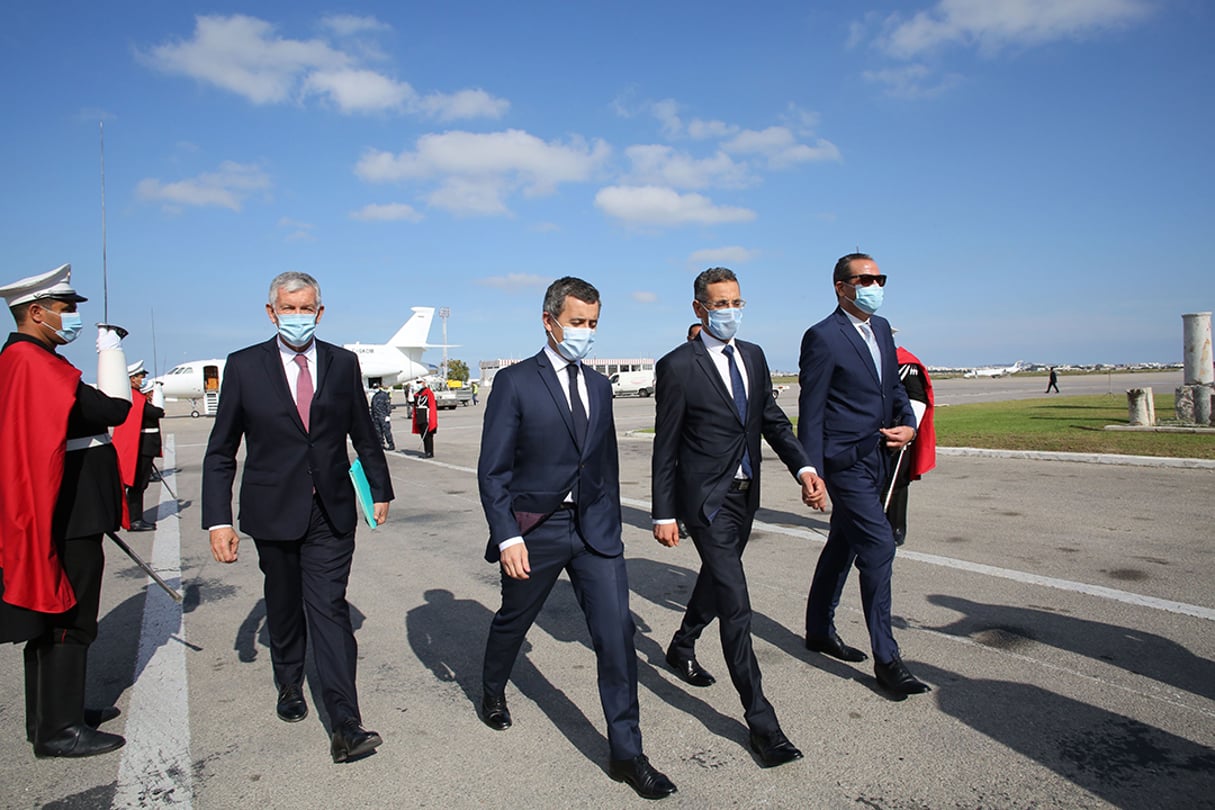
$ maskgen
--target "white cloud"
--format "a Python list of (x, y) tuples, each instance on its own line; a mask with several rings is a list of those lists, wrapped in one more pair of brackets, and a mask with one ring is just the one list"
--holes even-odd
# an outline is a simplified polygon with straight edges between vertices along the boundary
[(1153, 7), (1145, 0), (939, 0), (932, 9), (918, 12), (908, 20), (895, 13), (885, 20), (886, 33), (880, 39), (881, 46), (894, 57), (911, 58), (951, 42), (971, 46), (990, 53), (1008, 46), (1033, 46), (1064, 39), (1076, 39), (1134, 23), (1151, 13)]
[(201, 174), (195, 178), (166, 183), (154, 178), (144, 178), (136, 185), (136, 197), (142, 200), (159, 201), (173, 207), (181, 206), (222, 207), (235, 211), (240, 211), (244, 201), (254, 192), (268, 190), (271, 186), (270, 178), (259, 166), (225, 161), (216, 172)]
[(813, 146), (798, 142), (796, 136), (788, 127), (775, 126), (760, 130), (744, 130), (734, 137), (721, 145), (726, 152), (737, 154), (757, 154), (766, 158), (769, 168), (775, 169), (786, 168), (798, 163), (814, 161), (840, 160), (841, 156), (837, 147), (829, 141), (818, 137)]
[(528, 196), (552, 194), (561, 183), (587, 181), (610, 155), (610, 147), (600, 139), (590, 143), (576, 136), (565, 141), (545, 141), (520, 129), (489, 133), (454, 131), (424, 135), (417, 139), (414, 150), (397, 153), (369, 149), (355, 165), (355, 174), (367, 182), (438, 181), (439, 185), (430, 195), (429, 204), (460, 214), (491, 215), (509, 213), (505, 198), (516, 191)]
[[(738, 131), (740, 127), (717, 120), (708, 120), (696, 118), (685, 124), (679, 114), (681, 107), (676, 100), (670, 98), (650, 103), (649, 111), (659, 121), (662, 134), (669, 139), (676, 139), (686, 137), (695, 140), (702, 140), (726, 137)], [(619, 112), (620, 108), (619, 102), (617, 106)]]
[(747, 263), (758, 257), (760, 252), (739, 246), (726, 246), (726, 247), (703, 249), (693, 252), (688, 258), (688, 264), (700, 267), (723, 266), (735, 266)]
[[(270, 22), (237, 13), (231, 16), (203, 15), (196, 17), (193, 38), (160, 44), (139, 55), (145, 63), (162, 72), (189, 77), (237, 94), (258, 105), (294, 102), (318, 96), (344, 113), (403, 112), (425, 115), (442, 121), (479, 117), (500, 118), (510, 104), (480, 89), (421, 95), (408, 83), (362, 65), (363, 60), (384, 58), (382, 53), (369, 42), (346, 42), (343, 50), (322, 39), (299, 40), (281, 37)], [(322, 27), (341, 38), (391, 29), (373, 17), (338, 15), (322, 18)]]
[(755, 212), (745, 208), (715, 205), (709, 198), (696, 193), (681, 194), (672, 189), (654, 186), (609, 186), (596, 193), (595, 204), (607, 215), (631, 224), (653, 226), (709, 225), (753, 221), (756, 217)]
[(867, 81), (881, 86), (886, 95), (897, 98), (908, 99), (931, 98), (939, 95), (951, 89), (961, 82), (961, 77), (956, 74), (948, 74), (940, 76), (923, 64), (916, 63), (897, 67), (864, 71), (861, 76)]
[(423, 219), (422, 214), (409, 205), (402, 203), (391, 203), (387, 204), (369, 204), (358, 210), (350, 213), (350, 218), (363, 221), (402, 221), (417, 222)]
[(401, 110), (416, 97), (416, 93), (408, 83), (400, 82), (371, 70), (359, 69), (342, 69), (334, 71), (316, 71), (307, 76), (302, 85), (302, 90), (306, 95), (315, 94), (328, 97), (344, 114), (352, 113)]
[(550, 281), (540, 275), (521, 273), (512, 273), (502, 276), (492, 276), (477, 280), (476, 284), (504, 290), (513, 290), (526, 289), (546, 286)]
[(320, 24), (337, 35), (345, 37), (370, 32), (386, 31), (391, 30), (391, 26), (378, 20), (372, 16), (360, 16), (344, 14), (337, 14), (323, 17)]
[(655, 185), (697, 189), (715, 186), (737, 188), (752, 183), (746, 165), (737, 163), (721, 150), (708, 158), (698, 159), (665, 145), (636, 145), (626, 148), (626, 154), (632, 163), (632, 170), (623, 181), (632, 185)]
[(463, 90), (453, 94), (432, 93), (418, 100), (415, 105), (417, 109), (441, 121), (477, 118), (499, 119), (508, 111), (510, 104), (507, 100), (494, 97), (483, 90)]
[(315, 241), (316, 238), (313, 232), (315, 228), (314, 224), (299, 221), (286, 217), (281, 217), (277, 223), (280, 228), (287, 228), (293, 231), (286, 236), (286, 241)]
[(638, 303), (654, 303), (658, 298), (656, 293), (648, 291), (635, 291), (631, 293), (631, 298)]
[(650, 109), (652, 114), (659, 120), (662, 133), (669, 138), (679, 137), (683, 131), (683, 124), (678, 114), (679, 105), (673, 98), (651, 103)]
[(739, 130), (738, 126), (715, 120), (694, 119), (687, 124), (687, 133), (690, 138), (700, 140), (726, 137), (733, 134)]

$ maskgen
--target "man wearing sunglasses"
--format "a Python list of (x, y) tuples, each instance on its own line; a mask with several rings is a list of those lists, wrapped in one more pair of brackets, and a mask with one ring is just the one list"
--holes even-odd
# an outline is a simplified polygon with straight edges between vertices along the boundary
[(915, 416), (901, 380), (889, 321), (874, 314), (882, 303), (887, 278), (868, 254), (852, 253), (837, 260), (832, 279), (838, 303), (837, 310), (805, 332), (800, 359), (799, 438), (810, 463), (823, 478), (832, 503), (830, 531), (811, 584), (806, 613), (807, 648), (849, 662), (865, 661), (865, 653), (844, 643), (834, 627), (834, 610), (854, 556), (859, 570), (862, 601), (880, 687), (902, 696), (930, 691), (929, 686), (916, 679), (904, 665), (891, 628), (891, 575), (896, 543), (882, 504), (882, 490), (890, 478), (890, 450), (896, 451), (915, 438)]

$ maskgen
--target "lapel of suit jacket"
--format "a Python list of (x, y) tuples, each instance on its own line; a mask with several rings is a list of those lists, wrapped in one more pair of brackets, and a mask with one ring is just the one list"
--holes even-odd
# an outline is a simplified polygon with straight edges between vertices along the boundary
[(762, 399), (763, 384), (758, 379), (761, 369), (761, 364), (759, 358), (760, 351), (759, 347), (748, 343), (743, 343), (736, 340), (735, 344), (738, 349), (738, 353), (744, 364), (749, 385), (747, 400), (747, 408), (748, 424), (755, 418), (761, 417), (765, 404)]
[(698, 339), (691, 343), (693, 353), (698, 367), (707, 378), (710, 385), (721, 397), (731, 413), (742, 422), (730, 392), (721, 377), (708, 349), (702, 340)]
[(297, 406), (290, 389), (282, 359), (277, 336), (263, 345), (266, 350), (264, 357), (266, 368), (266, 375), (272, 389), (280, 400), (280, 404), (285, 407), (294, 423), (303, 434), (308, 434), (299, 415)]
[(331, 369), (335, 354), (331, 346), (317, 341), (316, 345), (317, 351), (317, 377), (314, 394), (314, 398), (319, 397), (328, 384), (331, 374)]
[[(857, 328), (843, 309), (839, 308), (837, 312), (837, 319), (846, 339), (851, 343), (859, 356), (863, 366), (868, 369), (875, 383), (880, 385), (877, 368), (874, 364), (872, 355), (867, 344), (861, 336)], [(872, 322), (869, 326), (872, 330)], [(875, 331), (875, 342), (877, 338)]]
[(566, 427), (572, 440), (577, 444), (570, 407), (560, 383), (557, 378), (557, 372), (552, 365), (543, 348), (535, 357), (538, 367), (539, 377), (551, 396), (555, 408)]

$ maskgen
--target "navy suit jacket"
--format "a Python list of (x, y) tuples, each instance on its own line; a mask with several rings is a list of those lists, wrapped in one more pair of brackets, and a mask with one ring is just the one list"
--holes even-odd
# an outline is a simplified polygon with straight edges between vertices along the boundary
[(584, 447), (577, 446), (570, 407), (549, 358), (542, 349), (538, 354), (497, 372), (486, 405), (478, 466), (479, 492), (490, 533), (485, 556), (488, 562), (499, 562), (499, 543), (516, 536), (524, 536), (555, 511), (577, 484), (577, 512), (579, 532), (591, 550), (606, 557), (623, 554), (619, 485), (619, 466), (610, 381), (601, 374), (582, 364), (589, 402), (588, 424)]
[(236, 453), (243, 436), (247, 447), (240, 491), (240, 530), (259, 540), (296, 540), (307, 534), (311, 513), (314, 488), (336, 530), (344, 534), (354, 529), (357, 521), (354, 489), (349, 477), (348, 436), (363, 464), (375, 503), (393, 500), (393, 492), (383, 449), (374, 432), (355, 353), (317, 340), (317, 385), (311, 405), (310, 430), (306, 432), (290, 390), (276, 338), (235, 352), (228, 357), (216, 416), (203, 460), (202, 528), (232, 523), (231, 495), (236, 469)]
[(692, 525), (708, 525), (710, 516), (719, 511), (743, 457), (744, 448), (748, 450), (753, 475), (748, 495), (751, 512), (758, 508), (761, 461), (761, 436), (766, 439), (793, 475), (808, 464), (792, 430), (791, 424), (772, 396), (771, 376), (763, 351), (758, 345), (738, 340), (734, 342), (746, 368), (749, 390), (746, 425), (740, 418), (733, 399), (701, 338), (684, 343), (664, 356), (656, 365), (656, 405), (655, 440), (652, 458), (652, 515), (654, 519), (680, 518)]
[(868, 347), (842, 308), (838, 307), (833, 313), (806, 331), (802, 342), (799, 369), (800, 394), (798, 435), (809, 461), (826, 480), (831, 473), (849, 468), (881, 444), (879, 429), (902, 425), (915, 427), (915, 417), (898, 373), (896, 350), (888, 321), (876, 315), (869, 319), (881, 353), (882, 375), (880, 382)]

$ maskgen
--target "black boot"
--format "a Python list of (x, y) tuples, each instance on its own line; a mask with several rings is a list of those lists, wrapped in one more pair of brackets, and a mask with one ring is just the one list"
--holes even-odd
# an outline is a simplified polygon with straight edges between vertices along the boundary
[(36, 757), (87, 757), (116, 750), (125, 744), (124, 737), (91, 729), (84, 721), (84, 699), (88, 646), (73, 644), (51, 644), (38, 649), (38, 704), (34, 751)]
[(33, 743), (38, 721), (37, 713), (38, 705), (38, 648), (33, 640), (26, 644), (24, 651), (25, 699), (25, 711), (27, 735), (27, 741)]

